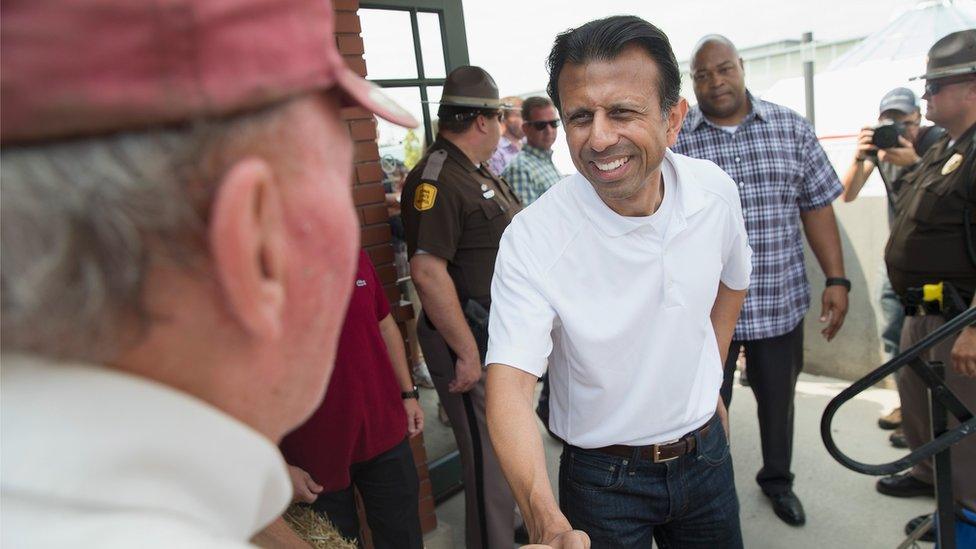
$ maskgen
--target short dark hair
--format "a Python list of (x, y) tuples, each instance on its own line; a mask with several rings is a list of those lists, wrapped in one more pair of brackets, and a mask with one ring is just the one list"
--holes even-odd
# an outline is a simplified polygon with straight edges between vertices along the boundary
[(527, 122), (530, 121), (530, 116), (533, 109), (541, 108), (554, 105), (551, 100), (545, 97), (539, 96), (533, 96), (524, 100), (521, 110), (523, 121)]
[(497, 116), (498, 111), (490, 109), (481, 109), (466, 107), (460, 107), (448, 105), (441, 105), (438, 109), (438, 132), (445, 131), (449, 133), (460, 134), (468, 130), (473, 124), (478, 115), (484, 115), (489, 118)]
[(558, 87), (558, 80), (565, 63), (581, 64), (593, 60), (612, 60), (628, 45), (635, 43), (642, 47), (657, 64), (660, 74), (658, 90), (662, 113), (668, 113), (680, 98), (681, 74), (668, 38), (659, 28), (636, 16), (614, 16), (592, 21), (577, 28), (558, 34), (548, 58), (548, 68), (550, 75), (547, 91), (557, 109), (562, 111)]

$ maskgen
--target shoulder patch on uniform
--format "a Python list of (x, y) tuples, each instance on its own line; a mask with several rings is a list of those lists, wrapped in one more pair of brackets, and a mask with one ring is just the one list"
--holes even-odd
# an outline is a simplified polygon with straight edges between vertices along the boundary
[(448, 156), (448, 152), (443, 149), (439, 149), (430, 153), (427, 158), (424, 170), (422, 173), (421, 178), (426, 180), (437, 181), (439, 175)]
[(951, 173), (957, 169), (962, 163), (964, 158), (961, 153), (955, 153), (944, 165), (941, 170), (941, 175), (947, 175)]
[(437, 187), (428, 182), (422, 182), (416, 189), (414, 199), (414, 208), (419, 211), (424, 211), (432, 208), (435, 202), (437, 194)]

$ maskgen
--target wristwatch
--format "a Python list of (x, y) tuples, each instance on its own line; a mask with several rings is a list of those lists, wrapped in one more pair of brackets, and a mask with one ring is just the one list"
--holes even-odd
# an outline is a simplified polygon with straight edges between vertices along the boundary
[(850, 280), (842, 277), (828, 277), (826, 280), (825, 287), (836, 286), (843, 286), (849, 293), (851, 289), (851, 284)]
[(401, 398), (404, 400), (408, 399), (412, 399), (419, 400), (419, 389), (417, 385), (413, 385), (413, 389), (410, 391), (405, 391), (401, 392)]

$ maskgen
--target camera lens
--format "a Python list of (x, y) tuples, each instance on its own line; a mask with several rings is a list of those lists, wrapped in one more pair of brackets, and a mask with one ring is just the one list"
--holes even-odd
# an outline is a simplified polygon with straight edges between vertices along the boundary
[(875, 127), (871, 143), (879, 149), (886, 149), (894, 147), (898, 145), (898, 138), (901, 133), (897, 124), (893, 123), (881, 124)]

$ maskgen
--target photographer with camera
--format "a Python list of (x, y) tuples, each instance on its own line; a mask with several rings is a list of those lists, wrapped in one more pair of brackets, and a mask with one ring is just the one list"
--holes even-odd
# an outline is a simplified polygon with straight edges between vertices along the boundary
[[(920, 155), (915, 151), (914, 143), (918, 134), (921, 117), (915, 94), (909, 89), (902, 87), (889, 91), (880, 102), (878, 124), (862, 128), (859, 134), (856, 154), (853, 162), (842, 178), (845, 203), (855, 200), (872, 171), (877, 167), (885, 183), (889, 199), (896, 189), (891, 188), (891, 184), (919, 161)], [(889, 221), (894, 217), (893, 204), (889, 200)]]
[[(893, 185), (899, 178), (916, 165), (921, 157), (914, 144), (918, 137), (921, 117), (915, 94), (910, 89), (899, 87), (888, 92), (881, 100), (877, 125), (862, 128), (859, 134), (856, 155), (853, 162), (841, 179), (844, 189), (844, 202), (850, 202), (856, 199), (864, 184), (873, 171), (877, 167), (884, 182), (888, 199), (889, 226), (895, 217), (895, 204), (892, 198), (897, 192)], [(884, 361), (890, 360), (898, 354), (900, 337), (904, 314), (902, 305), (892, 289), (885, 270), (882, 274), (880, 302), (883, 317), (880, 335), (884, 346)], [(900, 407), (879, 419), (879, 426), (885, 429), (895, 429), (890, 438), (891, 444), (900, 448), (907, 447), (901, 429), (901, 412)]]

